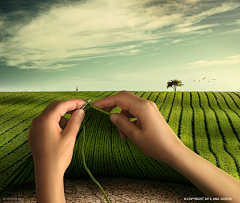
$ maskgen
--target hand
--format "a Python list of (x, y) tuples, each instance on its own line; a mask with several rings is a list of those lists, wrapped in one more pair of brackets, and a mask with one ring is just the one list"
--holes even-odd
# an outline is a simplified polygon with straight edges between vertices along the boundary
[[(58, 188), (61, 184), (61, 189), (63, 189), (60, 180), (62, 180), (65, 172), (71, 161), (77, 133), (80, 127), (82, 121), (85, 115), (85, 112), (81, 108), (86, 102), (80, 99), (76, 99), (74, 100), (60, 101), (56, 100), (49, 104), (43, 112), (33, 120), (29, 133), (28, 142), (29, 143), (34, 161), (35, 179), (38, 198), (38, 202), (51, 202), (50, 199), (54, 202), (58, 202), (54, 196), (55, 192), (59, 192), (61, 195), (60, 189), (56, 191), (55, 184)], [(71, 113), (69, 120), (63, 117), (66, 113)], [(66, 124), (65, 130), (63, 129)], [(59, 196), (59, 194), (55, 196)]]
[[(159, 161), (169, 164), (174, 161), (173, 154), (177, 148), (181, 147), (185, 147), (180, 140), (172, 130), (163, 117), (159, 111), (155, 103), (141, 98), (131, 93), (126, 91), (122, 91), (115, 95), (107, 97), (93, 103), (92, 104), (99, 108), (109, 112), (117, 106), (123, 109), (122, 110), (121, 113), (114, 113), (110, 115), (110, 119), (116, 126), (122, 139), (126, 139), (129, 138), (134, 145), (145, 154)], [(129, 118), (137, 118), (137, 120), (133, 122), (130, 121)]]

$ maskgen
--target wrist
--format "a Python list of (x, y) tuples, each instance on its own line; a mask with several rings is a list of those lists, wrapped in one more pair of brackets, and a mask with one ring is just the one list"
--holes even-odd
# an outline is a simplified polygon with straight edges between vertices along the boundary
[(38, 201), (39, 203), (44, 202), (50, 202), (48, 203), (54, 202), (65, 203), (63, 175), (60, 172), (50, 168), (50, 167), (46, 165), (38, 166), (34, 165), (35, 175), (35, 179), (36, 189)]
[(193, 152), (181, 142), (180, 145), (178, 142), (173, 148), (169, 161), (167, 164), (171, 167), (180, 172), (185, 166), (185, 165), (190, 159), (194, 154), (194, 152)]

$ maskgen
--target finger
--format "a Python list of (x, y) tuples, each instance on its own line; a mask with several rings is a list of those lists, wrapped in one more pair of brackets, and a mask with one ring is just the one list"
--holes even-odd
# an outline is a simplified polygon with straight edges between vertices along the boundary
[(131, 123), (133, 123), (140, 128), (141, 128), (141, 124), (140, 124), (139, 120), (136, 120)]
[(51, 111), (54, 106), (56, 106), (56, 104), (62, 102), (59, 100), (55, 100), (53, 101), (49, 104), (48, 105), (42, 112), (41, 115), (43, 115), (47, 114)]
[(85, 111), (81, 109), (79, 109), (72, 113), (71, 117), (70, 117), (64, 130), (62, 134), (65, 140), (69, 140), (71, 142), (76, 140), (76, 137), (80, 127), (85, 115)]
[(133, 115), (128, 111), (122, 109), (120, 113), (129, 118), (135, 118), (135, 116)]
[(130, 121), (129, 120), (126, 116), (123, 115), (118, 113), (113, 113), (115, 114), (111, 114), (110, 117), (111, 122), (122, 132), (128, 137), (132, 140), (133, 139), (135, 139), (135, 135), (136, 136), (142, 131), (139, 128)]
[(62, 116), (60, 121), (59, 124), (62, 129), (65, 127), (68, 121), (68, 119), (63, 116)]
[(124, 133), (119, 129), (117, 129), (119, 134), (121, 138), (121, 139), (126, 140), (128, 138), (126, 134)]
[[(98, 105), (98, 102), (95, 102), (91, 103), (92, 105), (97, 107), (98, 108), (99, 108), (105, 111), (110, 112), (115, 108), (118, 106), (107, 107), (103, 108), (100, 108)], [(99, 101), (100, 101), (100, 100), (99, 99)], [(97, 104), (97, 105), (96, 105), (96, 104)]]
[(126, 110), (130, 112), (133, 115), (138, 118), (139, 116), (143, 117), (140, 119), (144, 119), (143, 115), (141, 112), (145, 110), (141, 107), (143, 106), (142, 104), (147, 101), (139, 97), (132, 93), (126, 91), (122, 91), (117, 94), (102, 99), (95, 102), (94, 103), (95, 106), (102, 109), (107, 108), (112, 108), (117, 106), (124, 110)]
[(85, 104), (85, 101), (81, 99), (72, 99), (74, 100), (69, 100), (58, 102), (55, 103), (52, 107), (51, 112), (49, 112), (49, 113), (56, 122), (59, 122), (62, 116), (64, 116), (66, 113), (67, 112), (74, 110), (79, 109)]

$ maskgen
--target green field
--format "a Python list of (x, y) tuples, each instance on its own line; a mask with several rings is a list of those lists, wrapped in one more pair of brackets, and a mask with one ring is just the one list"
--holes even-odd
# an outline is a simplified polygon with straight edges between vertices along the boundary
[[(184, 144), (193, 151), (236, 178), (240, 180), (240, 92), (141, 92), (133, 91), (131, 92), (143, 98), (154, 102), (165, 119)], [(34, 183), (34, 174), (33, 161), (27, 139), (32, 120), (42, 112), (48, 104), (55, 100), (67, 100), (79, 98), (93, 102), (105, 97), (119, 93), (117, 91), (95, 92), (1, 92), (0, 94), (0, 195), (14, 187), (19, 187), (28, 186)], [(130, 140), (125, 141), (121, 139), (115, 127), (109, 120), (109, 115), (105, 114), (93, 109), (89, 109), (86, 113), (84, 120), (86, 124), (86, 134), (84, 147), (86, 164), (95, 178), (102, 176), (115, 177), (143, 178), (159, 180), (180, 181), (180, 182), (189, 183), (187, 179), (167, 165), (159, 162), (147, 156), (140, 151), (132, 144)], [(76, 142), (72, 161), (65, 174), (65, 178), (89, 178), (89, 177), (83, 166), (81, 154), (81, 146), (82, 126), (80, 127)], [(112, 112), (120, 112), (121, 108), (117, 108)], [(69, 118), (70, 114), (65, 116)]]

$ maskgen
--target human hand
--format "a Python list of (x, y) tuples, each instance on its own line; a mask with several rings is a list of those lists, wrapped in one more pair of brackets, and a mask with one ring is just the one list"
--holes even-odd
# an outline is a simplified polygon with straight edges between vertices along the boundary
[[(119, 133), (122, 139), (126, 139), (129, 138), (134, 145), (141, 151), (145, 154), (157, 160), (165, 163), (170, 164), (175, 161), (174, 158), (174, 154), (178, 148), (185, 147), (184, 145), (176, 135), (167, 123), (159, 111), (155, 103), (141, 98), (129, 92), (125, 91), (122, 91), (115, 95), (110, 96), (95, 102), (91, 104), (97, 107), (109, 112), (118, 106), (122, 109), (121, 113), (114, 113), (110, 115), (110, 119), (114, 125), (118, 128)], [(137, 118), (137, 120), (133, 122), (130, 121), (129, 118)]]
[[(79, 108), (85, 104), (85, 101), (80, 99), (76, 99), (74, 100), (60, 101), (56, 100), (49, 104), (43, 112), (33, 120), (29, 133), (28, 141), (30, 146), (34, 161), (34, 162), (38, 163), (46, 163), (51, 166), (57, 171), (61, 171), (61, 173), (64, 173), (71, 161), (76, 137), (78, 131), (80, 127), (82, 121), (85, 115), (85, 112)], [(68, 113), (72, 114), (69, 120), (63, 116)], [(65, 130), (61, 129), (66, 125)], [(80, 109), (78, 111), (75, 109)]]
[[(75, 142), (78, 131), (85, 115), (85, 113), (81, 108), (86, 102), (78, 98), (73, 100), (61, 101), (56, 100), (49, 104), (46, 108), (40, 115), (33, 119), (29, 133), (28, 142), (30, 146), (34, 162), (35, 178), (37, 192), (38, 198), (38, 202), (58, 202), (62, 202), (64, 195), (62, 181), (65, 172), (71, 161)], [(67, 113), (71, 113), (69, 120), (63, 116)], [(61, 199), (58, 201), (57, 198)]]

